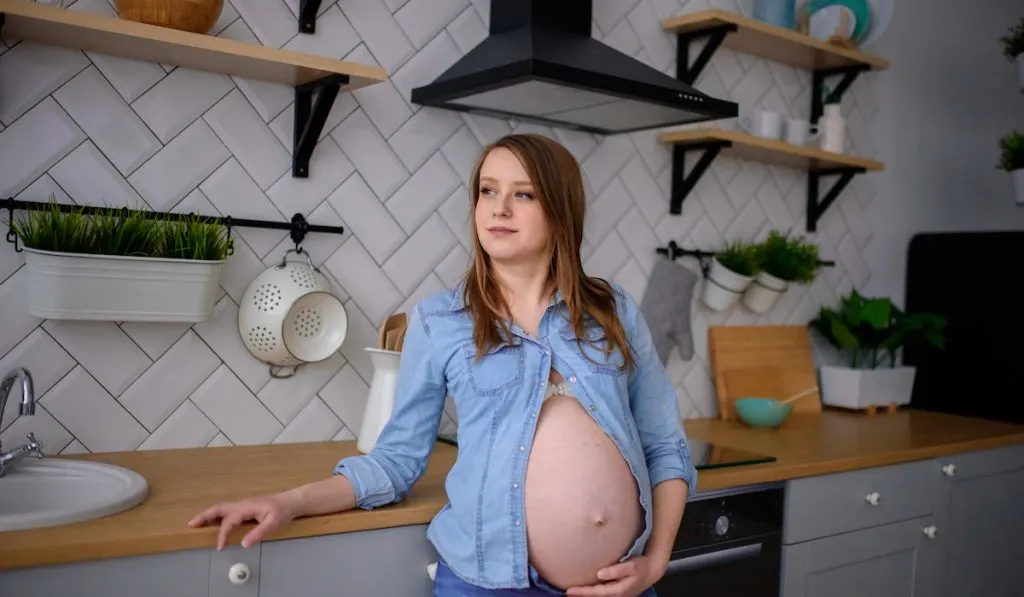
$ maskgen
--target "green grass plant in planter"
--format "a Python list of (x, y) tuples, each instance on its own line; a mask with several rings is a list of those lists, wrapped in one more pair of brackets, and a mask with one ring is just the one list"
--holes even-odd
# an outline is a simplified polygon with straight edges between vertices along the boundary
[(1016, 130), (1000, 138), (1000, 156), (998, 168), (1010, 174), (1015, 197), (1015, 202), (1019, 205), (1024, 205), (1024, 134)]
[(939, 315), (928, 313), (909, 314), (897, 308), (888, 297), (872, 298), (864, 297), (854, 289), (844, 297), (836, 308), (822, 308), (817, 317), (808, 325), (844, 355), (847, 364), (843, 366), (822, 366), (820, 373), (822, 402), (827, 405), (859, 410), (877, 406), (904, 405), (910, 402), (915, 373), (915, 367), (901, 365), (898, 358), (899, 352), (905, 346), (921, 343), (929, 344), (940, 349), (944, 348), (946, 320)]
[(772, 229), (765, 241), (757, 246), (758, 273), (753, 281), (744, 292), (742, 302), (745, 307), (758, 314), (766, 313), (775, 303), (779, 296), (786, 291), (791, 283), (808, 284), (815, 279), (819, 265), (819, 252), (818, 245), (807, 241), (802, 237), (792, 237)]
[(735, 241), (726, 244), (724, 248), (713, 256), (705, 281), (702, 296), (702, 301), (706, 307), (715, 311), (722, 311), (732, 306), (758, 273), (758, 250), (757, 245)]
[(1000, 38), (1006, 58), (1015, 64), (1017, 73), (1018, 85), (1021, 91), (1024, 92), (1024, 17), (1021, 17), (1017, 24), (1010, 28), (1007, 34)]
[(29, 291), (28, 309), (32, 315), (42, 318), (118, 321), (149, 321), (197, 322), (211, 318), (224, 263), (231, 251), (231, 241), (224, 226), (212, 219), (191, 215), (179, 220), (155, 220), (145, 210), (127, 209), (100, 215), (85, 214), (82, 209), (60, 208), (51, 196), (50, 205), (40, 211), (30, 211), (10, 223), (24, 248)]

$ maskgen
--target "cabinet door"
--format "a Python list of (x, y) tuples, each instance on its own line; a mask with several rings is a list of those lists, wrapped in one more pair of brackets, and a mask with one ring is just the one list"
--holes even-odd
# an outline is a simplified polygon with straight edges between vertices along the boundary
[(945, 533), (943, 560), (939, 565), (943, 581), (941, 594), (950, 597), (1021, 597), (1024, 593), (1024, 510), (1020, 498), (1024, 493), (1024, 445), (1011, 448), (972, 453), (941, 459), (946, 485), (936, 509), (939, 528)]
[(361, 532), (268, 542), (262, 545), (259, 597), (382, 597), (386, 596), (431, 597), (434, 585), (426, 572), (427, 565), (437, 559), (436, 552), (426, 538), (426, 524)]
[(166, 553), (15, 570), (0, 573), (0, 594), (5, 596), (90, 597), (209, 597), (210, 551), (205, 549)]
[(783, 547), (782, 597), (930, 597), (934, 594), (936, 562), (940, 552), (939, 536), (930, 537), (934, 522), (932, 517), (928, 516)]

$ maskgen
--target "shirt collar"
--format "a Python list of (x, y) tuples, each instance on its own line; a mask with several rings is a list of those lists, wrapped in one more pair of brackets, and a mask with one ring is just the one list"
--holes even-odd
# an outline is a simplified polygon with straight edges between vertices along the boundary
[[(452, 299), (450, 308), (454, 311), (458, 311), (466, 308), (464, 297), (465, 282), (460, 282), (452, 291)], [(564, 298), (559, 290), (556, 289), (556, 292), (550, 305), (560, 305), (564, 303)]]

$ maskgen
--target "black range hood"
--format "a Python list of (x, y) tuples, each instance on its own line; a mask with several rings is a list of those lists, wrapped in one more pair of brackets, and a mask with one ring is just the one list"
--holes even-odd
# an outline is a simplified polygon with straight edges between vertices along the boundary
[(518, 120), (606, 135), (734, 117), (738, 114), (737, 104), (710, 96), (591, 37), (592, 4), (591, 0), (491, 0), (489, 36), (431, 83), (412, 90), (410, 99), (416, 104)]

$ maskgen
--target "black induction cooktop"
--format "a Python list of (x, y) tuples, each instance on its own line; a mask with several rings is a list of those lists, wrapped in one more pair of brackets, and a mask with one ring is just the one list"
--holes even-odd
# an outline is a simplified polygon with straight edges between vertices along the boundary
[[(688, 439), (692, 462), (698, 470), (705, 470), (735, 466), (769, 463), (775, 461), (776, 457), (754, 453), (717, 444), (709, 443), (700, 440)], [(442, 442), (456, 446), (456, 436), (441, 434), (436, 438)]]
[(774, 462), (776, 457), (754, 453), (718, 444), (704, 442), (700, 440), (688, 439), (692, 462), (698, 470), (705, 470), (735, 466), (758, 464)]

